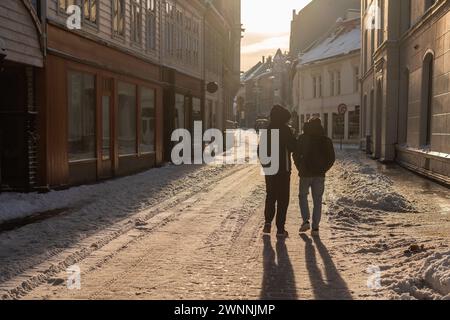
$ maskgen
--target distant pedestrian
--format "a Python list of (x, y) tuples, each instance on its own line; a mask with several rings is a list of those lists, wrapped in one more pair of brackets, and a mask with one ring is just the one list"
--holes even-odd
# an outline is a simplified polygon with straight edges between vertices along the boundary
[[(270, 122), (268, 126), (269, 148), (271, 145), (271, 130), (279, 130), (279, 169), (277, 174), (273, 175), (268, 175), (265, 177), (266, 185), (265, 220), (264, 234), (270, 234), (272, 223), (276, 215), (277, 237), (289, 237), (288, 233), (285, 229), (286, 218), (290, 197), (290, 179), (292, 168), (292, 164), (291, 157), (296, 145), (295, 137), (288, 125), (291, 115), (287, 109), (279, 105), (275, 105), (271, 111)], [(273, 151), (269, 149), (269, 154)]]
[[(335, 153), (332, 140), (325, 135), (325, 131), (321, 124), (321, 120), (317, 118), (313, 118), (306, 123), (304, 127), (304, 133), (298, 138), (294, 156), (295, 164), (299, 172), (300, 180), (299, 201), (303, 223), (300, 229), (300, 233), (306, 232), (312, 228), (312, 235), (318, 236), (322, 212), (322, 200), (325, 189), (325, 179), (326, 173), (333, 167), (335, 160)], [(312, 227), (310, 221), (311, 217), (308, 200), (309, 191), (311, 188), (314, 207), (313, 210)]]

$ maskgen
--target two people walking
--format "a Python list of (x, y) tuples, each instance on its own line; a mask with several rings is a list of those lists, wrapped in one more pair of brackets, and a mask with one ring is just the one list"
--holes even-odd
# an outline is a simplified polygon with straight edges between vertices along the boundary
[[(311, 119), (304, 125), (303, 134), (296, 138), (287, 124), (291, 118), (290, 111), (279, 105), (275, 105), (271, 112), (268, 133), (269, 138), (271, 130), (279, 130), (279, 169), (277, 175), (266, 175), (266, 193), (264, 234), (270, 234), (273, 220), (276, 216), (277, 237), (288, 237), (289, 235), (285, 228), (286, 220), (290, 197), (290, 180), (292, 169), (292, 157), (298, 171), (300, 179), (299, 198), (302, 222), (299, 232), (304, 233), (311, 229), (314, 236), (318, 237), (322, 212), (322, 200), (325, 189), (325, 174), (333, 167), (335, 160), (335, 154), (332, 140), (327, 137), (320, 119), (316, 118)], [(312, 215), (309, 208), (308, 197), (311, 190), (314, 205)]]

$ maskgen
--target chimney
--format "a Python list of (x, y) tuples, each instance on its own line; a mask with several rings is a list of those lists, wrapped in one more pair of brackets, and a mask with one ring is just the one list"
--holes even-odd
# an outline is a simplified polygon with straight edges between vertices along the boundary
[(297, 13), (296, 14), (296, 9), (294, 9), (293, 12), (293, 20), (295, 20)]
[(265, 56), (262, 56), (262, 62), (264, 65), (265, 61)]

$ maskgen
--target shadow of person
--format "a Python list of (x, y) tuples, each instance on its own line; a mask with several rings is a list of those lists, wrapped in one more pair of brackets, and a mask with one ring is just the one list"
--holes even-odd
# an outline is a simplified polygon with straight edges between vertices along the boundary
[(264, 270), (262, 288), (260, 296), (262, 300), (294, 300), (298, 299), (295, 280), (295, 276), (286, 245), (285, 239), (278, 239), (276, 246), (276, 253), (273, 248), (270, 236), (264, 236), (263, 263)]
[[(315, 299), (322, 300), (351, 300), (353, 299), (346, 283), (342, 278), (339, 273), (327, 249), (319, 237), (314, 237), (313, 240), (305, 234), (300, 235), (305, 244), (305, 260), (313, 292)], [(316, 247), (324, 264), (325, 274), (324, 276), (318, 265), (316, 255)]]

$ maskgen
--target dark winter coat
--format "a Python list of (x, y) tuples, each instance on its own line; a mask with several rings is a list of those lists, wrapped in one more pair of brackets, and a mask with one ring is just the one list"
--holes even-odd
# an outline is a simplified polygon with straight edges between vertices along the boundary
[(298, 138), (294, 154), (294, 158), (295, 164), (299, 172), (299, 177), (325, 177), (326, 173), (331, 169), (335, 161), (335, 153), (333, 144), (331, 139), (326, 136), (323, 128), (319, 122), (311, 122), (306, 124), (305, 123), (304, 134)]
[[(268, 133), (269, 153), (272, 157), (271, 150), (271, 130), (278, 129), (280, 141), (279, 142), (279, 174), (291, 173), (292, 168), (292, 164), (291, 157), (295, 149), (296, 145), (296, 140), (294, 135), (288, 125), (288, 123), (291, 118), (291, 114), (288, 110), (281, 106), (277, 105), (271, 110), (270, 121), (268, 128)], [(259, 154), (259, 147), (258, 152)]]

